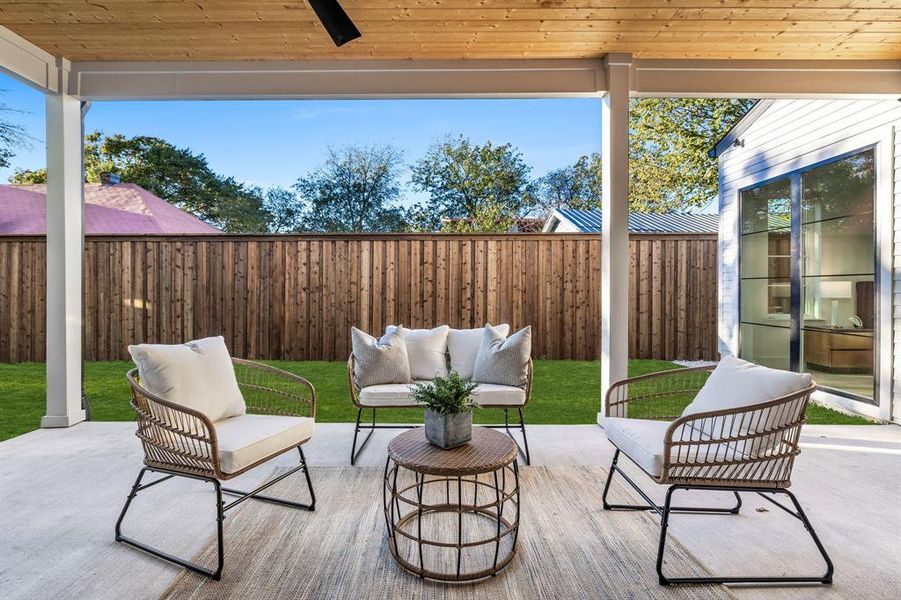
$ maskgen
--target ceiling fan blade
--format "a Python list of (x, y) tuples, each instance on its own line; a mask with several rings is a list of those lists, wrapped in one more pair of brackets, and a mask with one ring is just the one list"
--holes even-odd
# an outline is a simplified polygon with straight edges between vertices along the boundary
[(348, 42), (361, 37), (361, 33), (354, 24), (340, 5), (337, 0), (308, 0), (315, 13), (337, 47), (339, 47)]

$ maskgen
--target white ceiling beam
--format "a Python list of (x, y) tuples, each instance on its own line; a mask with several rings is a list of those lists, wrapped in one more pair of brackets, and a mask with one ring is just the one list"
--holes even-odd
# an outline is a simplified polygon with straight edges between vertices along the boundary
[(68, 62), (53, 56), (5, 27), (0, 26), (0, 72), (4, 72), (23, 82), (41, 91), (55, 93), (60, 91), (61, 76), (58, 68), (61, 64), (68, 67)]
[(606, 81), (602, 60), (479, 60), (379, 61), (248, 62), (76, 63), (70, 75), (70, 84), (76, 95), (85, 100), (176, 99), (324, 99), (347, 98), (433, 98), (484, 97), (491, 98), (600, 96)]
[[(84, 100), (215, 99), (444, 98), (472, 97), (503, 98), (600, 96), (607, 89), (603, 60), (589, 59), (516, 60), (448, 60), (392, 61), (370, 60), (292, 62), (167, 62), (163, 63), (89, 62), (72, 64), (68, 85), (72, 93)], [(788, 98), (809, 97), (883, 98), (901, 96), (901, 61), (645, 60), (634, 61), (631, 89), (632, 96), (658, 96)]]
[(666, 97), (714, 97), (793, 98), (807, 97), (863, 99), (872, 98), (892, 98), (901, 96), (901, 60), (861, 61), (691, 60), (666, 60), (646, 59), (636, 61), (633, 82), (633, 96)]

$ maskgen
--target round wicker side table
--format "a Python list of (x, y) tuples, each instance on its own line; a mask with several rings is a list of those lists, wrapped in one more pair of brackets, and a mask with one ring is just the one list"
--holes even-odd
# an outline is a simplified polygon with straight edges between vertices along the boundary
[(421, 427), (401, 434), (389, 442), (383, 488), (383, 504), (390, 552), (401, 567), (418, 577), (450, 582), (466, 582), (494, 576), (509, 564), (515, 555), (520, 513), (520, 495), (516, 445), (506, 434), (486, 428), (473, 427), (472, 440), (466, 445), (448, 451), (430, 445)]

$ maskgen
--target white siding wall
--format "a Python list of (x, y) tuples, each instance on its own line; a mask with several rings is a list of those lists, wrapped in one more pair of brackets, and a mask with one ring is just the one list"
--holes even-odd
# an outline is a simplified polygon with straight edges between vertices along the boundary
[[(745, 145), (731, 147), (719, 156), (720, 220), (720, 271), (719, 344), (721, 353), (734, 354), (738, 352), (738, 235), (738, 190), (757, 182), (777, 176), (854, 149), (877, 143), (888, 146), (893, 162), (886, 173), (885, 163), (877, 164), (877, 177), (891, 177), (893, 183), (892, 198), (884, 206), (894, 206), (893, 324), (894, 330), (894, 379), (891, 386), (883, 389), (901, 398), (901, 130), (901, 103), (894, 100), (776, 100), (739, 136)], [(901, 421), (901, 401), (892, 403), (895, 421)], [(887, 216), (884, 210), (878, 219)]]
[(893, 304), (893, 324), (894, 332), (893, 355), (893, 420), (901, 423), (901, 124), (896, 123), (894, 127), (894, 174), (893, 178), (894, 224)]

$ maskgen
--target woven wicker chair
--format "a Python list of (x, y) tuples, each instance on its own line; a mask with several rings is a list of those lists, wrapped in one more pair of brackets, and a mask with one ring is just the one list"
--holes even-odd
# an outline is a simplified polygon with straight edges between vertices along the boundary
[[(350, 464), (354, 465), (356, 460), (367, 444), (376, 429), (408, 429), (411, 425), (377, 424), (376, 419), (376, 410), (381, 409), (422, 407), (411, 400), (406, 404), (391, 406), (380, 405), (376, 406), (366, 404), (360, 397), (360, 388), (357, 384), (354, 377), (355, 358), (352, 353), (347, 360), (347, 378), (351, 401), (357, 409), (357, 414), (351, 452), (351, 459)], [(529, 358), (527, 373), (527, 382), (523, 401), (517, 405), (497, 404), (485, 400), (484, 394), (479, 401), (480, 407), (485, 408), (504, 409), (504, 424), (484, 424), (480, 426), (491, 428), (503, 428), (517, 446), (519, 452), (525, 459), (526, 464), (530, 465), (530, 456), (523, 410), (529, 403), (531, 396), (533, 362)], [(372, 410), (372, 423), (362, 423), (363, 410)], [(509, 412), (512, 408), (518, 411), (518, 423), (510, 423)], [(523, 442), (522, 447), (514, 436), (511, 428), (520, 430)], [(364, 430), (369, 430), (358, 449), (357, 444), (359, 433)]]
[[(682, 412), (703, 386), (713, 367), (700, 367), (660, 372), (622, 380), (608, 389), (605, 406), (607, 433), (616, 449), (603, 491), (603, 509), (608, 510), (653, 510), (661, 516), (661, 526), (656, 567), (660, 584), (735, 583), (832, 583), (833, 565), (825, 549), (795, 496), (789, 490), (794, 459), (800, 453), (799, 439), (810, 395), (817, 388), (813, 383), (800, 391), (759, 404), (682, 416)], [(663, 560), (669, 521), (672, 513), (707, 513), (738, 514), (742, 505), (740, 492), (754, 492), (799, 520), (808, 532), (825, 562), (826, 570), (822, 576), (736, 577), (668, 577), (663, 572)], [(737, 502), (727, 509), (673, 506), (672, 499), (677, 490), (704, 490), (732, 492)], [(658, 505), (618, 465), (622, 453), (657, 483), (668, 486), (663, 506)], [(607, 497), (614, 474), (619, 474), (639, 495), (646, 504), (630, 505), (609, 503)], [(637, 439), (658, 439), (654, 461), (649, 460), (650, 453), (632, 446), (629, 439), (630, 429)], [(794, 508), (776, 501), (775, 495), (788, 496)]]
[[(131, 404), (137, 414), (137, 436), (142, 442), (145, 454), (144, 465), (133, 485), (115, 526), (115, 539), (173, 563), (218, 580), (224, 566), (223, 524), (225, 512), (251, 498), (310, 511), (315, 510), (315, 495), (301, 445), (310, 439), (316, 404), (314, 387), (306, 379), (266, 365), (233, 358), (237, 381), (246, 402), (248, 416), (234, 419), (259, 419), (250, 415), (271, 415), (276, 419), (264, 419), (268, 427), (281, 430), (281, 436), (258, 437), (248, 441), (267, 445), (263, 456), (245, 455), (240, 459), (222, 447), (225, 424), (233, 419), (214, 423), (202, 413), (168, 401), (151, 393), (141, 386), (136, 368), (129, 371), (127, 377), (132, 389)], [(182, 477), (213, 483), (216, 494), (218, 557), (216, 568), (209, 569), (159, 550), (122, 534), (122, 524), (136, 493), (175, 477)], [(273, 478), (249, 492), (223, 487), (220, 482), (234, 478), (296, 447), (299, 453), (300, 465)], [(263, 490), (299, 471), (303, 471), (310, 494), (310, 503), (300, 503), (260, 494)], [(164, 475), (143, 485), (142, 480), (148, 471)], [(229, 503), (223, 502), (223, 494), (238, 497)], [(309, 417), (303, 422), (292, 417)], [(241, 437), (247, 438), (246, 428)]]

